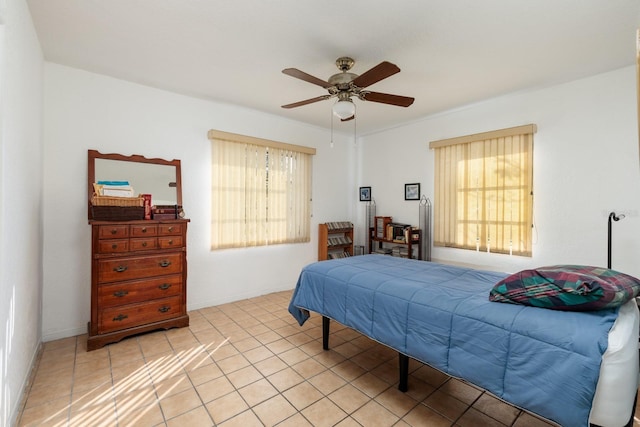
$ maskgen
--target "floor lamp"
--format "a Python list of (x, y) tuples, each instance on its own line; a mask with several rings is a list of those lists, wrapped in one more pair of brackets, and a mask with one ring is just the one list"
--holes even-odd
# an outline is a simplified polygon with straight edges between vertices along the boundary
[(617, 222), (625, 217), (625, 214), (618, 215), (614, 212), (610, 212), (608, 219), (608, 249), (607, 268), (611, 270), (611, 266), (612, 240), (612, 220)]

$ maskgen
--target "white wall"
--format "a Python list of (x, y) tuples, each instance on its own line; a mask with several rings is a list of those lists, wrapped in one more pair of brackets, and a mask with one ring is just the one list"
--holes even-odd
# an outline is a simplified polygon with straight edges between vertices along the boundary
[[(365, 244), (364, 203), (357, 202), (357, 187), (371, 185), (378, 215), (389, 215), (399, 222), (418, 223), (418, 202), (404, 200), (404, 183), (420, 182), (422, 193), (433, 199), (433, 156), (428, 147), (428, 141), (530, 123), (539, 126), (534, 139), (534, 234), (533, 257), (528, 258), (441, 248), (433, 249), (433, 259), (507, 271), (548, 264), (571, 263), (606, 265), (606, 226), (609, 211), (626, 212), (627, 218), (614, 224), (613, 267), (640, 277), (640, 263), (636, 262), (640, 244), (636, 236), (640, 235), (640, 186), (636, 107), (635, 67), (630, 67), (566, 84), (508, 95), (437, 115), (387, 131), (361, 137), (355, 145), (347, 135), (337, 135), (334, 149), (329, 148), (329, 131), (239, 107), (190, 98), (50, 63), (45, 64), (45, 111), (44, 204), (45, 208), (43, 340), (84, 333), (89, 316), (90, 274), (90, 229), (86, 220), (86, 149), (182, 160), (184, 206), (191, 221), (188, 236), (188, 309), (192, 309), (294, 287), (300, 268), (317, 257), (317, 222), (352, 219), (356, 224), (356, 243)], [(315, 147), (319, 150), (314, 160), (314, 219), (310, 244), (217, 251), (209, 251), (209, 214), (210, 150), (206, 133), (210, 128)]]
[[(85, 332), (90, 310), (90, 229), (86, 219), (86, 149), (182, 160), (184, 206), (190, 221), (188, 237), (188, 309), (194, 309), (293, 287), (301, 267), (317, 258), (317, 223), (336, 220), (356, 221), (356, 243), (365, 244), (364, 203), (357, 202), (357, 187), (371, 185), (378, 215), (389, 215), (399, 222), (418, 223), (418, 202), (404, 200), (404, 183), (421, 182), (421, 191), (433, 200), (433, 156), (428, 147), (428, 141), (530, 123), (539, 125), (534, 140), (534, 211), (535, 221), (533, 258), (527, 258), (440, 248), (433, 249), (434, 259), (508, 271), (545, 264), (568, 263), (606, 265), (606, 224), (609, 211), (625, 211), (628, 217), (614, 225), (613, 267), (640, 277), (640, 264), (635, 262), (640, 244), (634, 236), (640, 235), (639, 164), (635, 103), (635, 69), (631, 67), (558, 86), (510, 95), (434, 116), (384, 132), (361, 137), (356, 145), (347, 135), (335, 135), (335, 148), (329, 148), (329, 131), (239, 107), (186, 97), (46, 62), (45, 66), (44, 253), (43, 340), (48, 340)], [(314, 217), (311, 243), (218, 251), (209, 251), (209, 217), (210, 149), (206, 134), (210, 128), (316, 147), (318, 152), (314, 159)]]
[(25, 385), (41, 339), (42, 251), (42, 105), (43, 57), (25, 0), (7, 0), (0, 12), (0, 254), (0, 425), (10, 425), (15, 421)]
[[(358, 145), (362, 172), (357, 179), (358, 185), (370, 185), (377, 204), (377, 215), (393, 216), (396, 221), (418, 224), (418, 202), (403, 201), (404, 183), (420, 182), (422, 192), (433, 201), (433, 153), (427, 148), (430, 141), (532, 123), (538, 124), (538, 131), (534, 138), (534, 232), (533, 257), (529, 258), (436, 247), (431, 254), (434, 260), (463, 263), (504, 271), (512, 271), (535, 266), (563, 263), (572, 263), (607, 266), (607, 219), (610, 211), (625, 212), (627, 217), (613, 225), (613, 245), (612, 268), (640, 277), (640, 174), (638, 147), (635, 66), (557, 86), (513, 94), (433, 116), (411, 124), (362, 138), (364, 143)], [(358, 226), (363, 230), (364, 212), (358, 214)]]
[[(301, 267), (317, 259), (317, 223), (350, 219), (354, 184), (350, 170), (355, 157), (354, 145), (346, 136), (334, 135), (335, 147), (330, 149), (330, 131), (239, 107), (186, 97), (51, 63), (45, 63), (44, 138), (45, 143), (44, 192), (45, 211), (43, 335), (44, 341), (86, 332), (90, 314), (90, 227), (87, 221), (86, 203), (87, 149), (95, 149), (104, 153), (138, 154), (168, 159), (180, 159), (182, 168), (183, 204), (190, 222), (188, 230), (188, 289), (187, 304), (189, 310), (294, 287)], [(311, 243), (216, 251), (210, 251), (210, 146), (206, 131), (213, 129), (314, 147), (318, 150), (313, 162), (313, 208), (312, 239)]]

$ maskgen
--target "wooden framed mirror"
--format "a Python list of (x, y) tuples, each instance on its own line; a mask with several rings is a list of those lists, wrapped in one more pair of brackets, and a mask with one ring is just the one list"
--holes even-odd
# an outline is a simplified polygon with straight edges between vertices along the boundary
[(156, 158), (149, 158), (139, 155), (104, 154), (94, 150), (88, 150), (88, 219), (92, 220), (91, 199), (94, 192), (93, 184), (102, 180), (110, 181), (123, 180), (129, 181), (136, 194), (151, 194), (153, 205), (177, 205), (182, 206), (181, 167), (180, 160), (167, 160)]

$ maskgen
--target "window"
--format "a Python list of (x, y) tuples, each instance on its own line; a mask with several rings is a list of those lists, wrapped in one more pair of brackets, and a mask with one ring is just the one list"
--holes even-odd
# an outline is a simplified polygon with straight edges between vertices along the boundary
[(212, 145), (212, 211), (211, 248), (217, 249), (304, 242), (310, 242), (311, 192), (311, 161), (315, 149), (211, 130), (208, 135)]
[(537, 131), (535, 124), (518, 127), (431, 142), (429, 147), (435, 150), (434, 209), (434, 245), (528, 256), (532, 256), (532, 171), (533, 134)]

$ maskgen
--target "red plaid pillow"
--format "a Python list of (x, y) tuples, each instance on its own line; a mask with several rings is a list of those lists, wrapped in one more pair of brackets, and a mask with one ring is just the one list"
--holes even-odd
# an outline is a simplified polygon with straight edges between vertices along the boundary
[(489, 298), (491, 301), (512, 303), (559, 310), (580, 311), (599, 310), (619, 306), (636, 297), (640, 292), (640, 280), (626, 274), (605, 268), (579, 265), (555, 265), (528, 270), (524, 270), (509, 276), (499, 282), (491, 289)]

